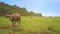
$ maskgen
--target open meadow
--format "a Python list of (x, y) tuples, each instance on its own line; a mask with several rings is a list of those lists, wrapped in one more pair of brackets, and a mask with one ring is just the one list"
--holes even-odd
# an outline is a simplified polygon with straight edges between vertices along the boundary
[[(11, 25), (12, 25), (8, 18), (2, 17), (0, 17), (0, 34), (35, 34), (39, 34), (40, 31), (40, 34), (44, 34), (42, 33), (49, 34), (44, 32), (48, 32), (51, 34), (60, 34), (60, 17), (42, 17), (30, 16), (22, 16), (21, 19), (21, 28), (20, 25), (18, 29), (20, 29), (20, 31), (16, 32), (18, 31), (12, 31), (12, 29), (13, 29)], [(14, 28), (17, 29), (17, 28), (18, 27)], [(38, 32), (39, 33), (37, 33), (37, 32)], [(51, 32), (52, 33), (50, 33), (50, 32)]]

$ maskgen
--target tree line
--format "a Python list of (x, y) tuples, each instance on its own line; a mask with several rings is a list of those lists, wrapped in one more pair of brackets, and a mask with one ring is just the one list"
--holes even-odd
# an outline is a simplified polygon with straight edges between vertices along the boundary
[(0, 16), (5, 16), (7, 14), (18, 13), (22, 16), (42, 16), (42, 14), (40, 13), (34, 13), (33, 11), (29, 11), (24, 7), (22, 8), (15, 5), (12, 6), (8, 4), (3, 3), (5, 2), (0, 2)]

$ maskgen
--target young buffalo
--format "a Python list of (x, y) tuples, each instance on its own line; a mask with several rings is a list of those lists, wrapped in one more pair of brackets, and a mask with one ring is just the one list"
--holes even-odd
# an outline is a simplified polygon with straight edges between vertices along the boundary
[(9, 19), (12, 23), (12, 24), (14, 27), (17, 22), (17, 27), (19, 22), (21, 26), (21, 18), (20, 14), (16, 13), (17, 14), (6, 15), (6, 18), (10, 18)]

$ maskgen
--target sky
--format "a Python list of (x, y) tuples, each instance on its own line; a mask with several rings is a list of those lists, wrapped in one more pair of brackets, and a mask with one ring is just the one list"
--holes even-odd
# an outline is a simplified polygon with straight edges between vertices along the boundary
[(25, 7), (28, 11), (32, 11), (36, 13), (40, 13), (44, 16), (60, 16), (60, 0), (0, 0), (0, 2), (3, 2), (10, 5), (14, 5), (14, 4), (20, 7)]

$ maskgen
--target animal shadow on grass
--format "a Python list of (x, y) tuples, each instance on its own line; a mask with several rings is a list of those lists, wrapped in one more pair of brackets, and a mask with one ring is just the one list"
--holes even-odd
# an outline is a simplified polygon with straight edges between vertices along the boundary
[(0, 24), (0, 29), (7, 29), (18, 32), (21, 31), (23, 31), (23, 28), (21, 27), (16, 27), (18, 26), (13, 27), (12, 25), (6, 24)]
[(20, 32), (18, 31), (22, 31), (25, 30), (21, 27), (20, 27), (14, 26), (16, 27), (12, 27), (11, 30), (13, 31)]
[(4, 24), (0, 24), (0, 29), (7, 29), (11, 27), (11, 25)]
[(9, 34), (13, 34), (19, 32), (24, 34), (25, 32), (23, 28), (21, 27), (16, 27), (18, 26), (14, 27), (12, 25), (6, 24), (0, 24), (0, 29), (3, 29), (3, 31), (8, 31)]

